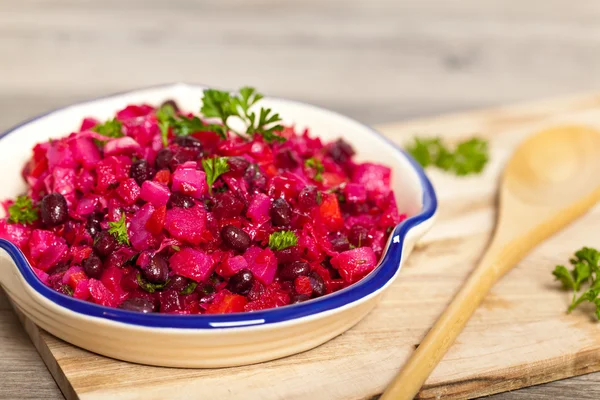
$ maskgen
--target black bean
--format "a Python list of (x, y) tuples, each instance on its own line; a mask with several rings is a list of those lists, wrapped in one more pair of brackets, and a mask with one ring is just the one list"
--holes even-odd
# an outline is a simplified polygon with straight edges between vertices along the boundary
[(326, 288), (325, 284), (323, 280), (319, 274), (315, 272), (313, 272), (309, 275), (309, 279), (313, 290), (313, 294), (315, 297), (319, 297), (323, 296), (326, 292)]
[(168, 285), (165, 288), (165, 290), (173, 290), (179, 292), (183, 290), (187, 287), (189, 283), (189, 279), (182, 276), (176, 275), (170, 278)]
[(300, 261), (302, 254), (302, 249), (297, 246), (292, 246), (282, 250), (276, 251), (275, 254), (279, 264), (283, 264), (290, 263), (296, 261)]
[(244, 295), (248, 293), (253, 285), (253, 275), (251, 271), (247, 269), (242, 269), (232, 276), (229, 281), (227, 286), (230, 291), (234, 293)]
[(307, 295), (303, 294), (295, 294), (290, 297), (290, 304), (295, 304), (303, 302), (308, 300), (311, 298)]
[(168, 169), (171, 162), (173, 158), (173, 152), (166, 148), (162, 148), (158, 153), (155, 160), (155, 166), (157, 170), (161, 170)]
[(95, 240), (93, 248), (101, 257), (105, 257), (114, 251), (118, 244), (117, 240), (107, 231), (101, 231), (97, 236)]
[(62, 194), (58, 193), (52, 193), (43, 197), (40, 203), (40, 215), (43, 224), (47, 226), (55, 226), (66, 222), (68, 215), (68, 209), (66, 200)]
[(232, 225), (227, 225), (222, 228), (221, 232), (221, 236), (223, 241), (225, 245), (234, 250), (241, 252), (243, 252), (250, 247), (251, 243), (251, 238), (246, 232), (239, 228)]
[(146, 280), (152, 283), (156, 284), (160, 284), (164, 283), (168, 280), (169, 276), (169, 269), (167, 260), (159, 254), (155, 254), (151, 259), (147, 267), (143, 270), (143, 274)]
[(82, 265), (83, 268), (88, 277), (98, 279), (101, 277), (103, 270), (103, 264), (100, 258), (97, 255), (93, 254), (87, 258), (83, 260)]
[(201, 142), (197, 139), (191, 136), (176, 136), (174, 140), (174, 143), (181, 147), (185, 147), (196, 148), (202, 150), (202, 142)]
[(330, 239), (330, 242), (332, 246), (334, 251), (339, 252), (343, 252), (349, 250), (350, 250), (350, 243), (348, 239), (345, 235), (341, 234), (340, 234)]
[(291, 220), (292, 212), (291, 208), (287, 202), (283, 198), (279, 198), (274, 200), (271, 206), (270, 210), (270, 214), (273, 225), (278, 226), (285, 226), (290, 224)]
[(366, 227), (357, 224), (352, 226), (349, 232), (348, 237), (350, 243), (356, 247), (361, 247), (370, 245), (369, 231)]
[(346, 142), (342, 139), (338, 139), (335, 143), (334, 142), (328, 150), (328, 154), (332, 157), (332, 159), (338, 163), (344, 163), (355, 154), (355, 152), (351, 145)]
[(284, 280), (288, 280), (290, 281), (295, 279), (300, 276), (306, 276), (311, 272), (310, 266), (307, 262), (301, 261), (296, 261), (285, 265), (279, 269), (279, 277)]
[(315, 186), (307, 186), (302, 189), (298, 196), (298, 205), (302, 208), (307, 210), (313, 208), (321, 203), (321, 194)]
[(125, 310), (144, 313), (152, 313), (156, 311), (155, 303), (147, 299), (141, 298), (131, 298), (122, 302), (118, 307), (119, 308)]
[(229, 167), (229, 171), (238, 174), (245, 172), (248, 167), (249, 167), (250, 163), (247, 159), (246, 159), (242, 157), (236, 156), (234, 157), (229, 157), (227, 161)]
[(101, 230), (101, 222), (103, 218), (103, 214), (98, 212), (94, 212), (88, 216), (88, 219), (86, 224), (86, 228), (92, 237), (93, 239)]
[(130, 171), (130, 177), (134, 179), (138, 185), (142, 185), (146, 181), (152, 179), (153, 175), (152, 169), (148, 162), (144, 159), (136, 161), (132, 164)]
[(212, 208), (212, 211), (217, 218), (232, 218), (240, 215), (243, 210), (245, 206), (244, 202), (235, 195), (229, 191), (217, 194), (216, 193), (214, 200), (213, 199), (214, 204)]
[(182, 208), (190, 208), (194, 206), (195, 202), (194, 198), (188, 195), (183, 194), (179, 192), (173, 192), (169, 198), (168, 207), (169, 208), (177, 207)]

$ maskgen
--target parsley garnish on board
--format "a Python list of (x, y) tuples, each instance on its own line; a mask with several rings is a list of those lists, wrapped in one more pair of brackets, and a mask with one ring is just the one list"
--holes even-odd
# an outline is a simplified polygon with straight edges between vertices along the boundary
[(39, 218), (38, 211), (37, 207), (34, 206), (32, 199), (28, 196), (19, 196), (13, 204), (8, 208), (9, 218), (8, 220), (10, 223), (31, 224)]
[(108, 232), (114, 236), (120, 243), (128, 245), (130, 244), (128, 235), (127, 231), (126, 218), (124, 212), (119, 221), (115, 222), (108, 222), (109, 228)]
[(473, 138), (459, 143), (454, 150), (450, 150), (442, 141), (440, 138), (414, 138), (414, 141), (405, 149), (424, 167), (435, 166), (445, 171), (454, 173), (459, 176), (481, 173), (489, 159), (488, 149), (488, 145), (487, 141), (477, 138)]
[[(573, 290), (573, 298), (571, 304), (568, 309), (568, 313), (572, 311), (578, 306), (586, 301), (594, 304), (596, 308), (596, 316), (600, 319), (600, 283), (600, 252), (592, 248), (584, 247), (575, 253), (575, 256), (569, 261), (573, 268), (570, 270), (562, 265), (558, 265), (553, 272), (553, 275), (562, 282), (564, 288)], [(582, 285), (589, 282), (590, 286), (583, 293), (579, 294)]]
[(298, 238), (293, 231), (280, 231), (274, 232), (269, 236), (269, 247), (273, 250), (277, 251), (282, 250), (289, 247), (296, 246), (298, 242)]
[(116, 119), (111, 119), (102, 124), (99, 124), (92, 128), (92, 130), (100, 134), (109, 138), (116, 138), (123, 137), (122, 128), (122, 123)]
[(216, 157), (214, 158), (202, 159), (202, 163), (204, 170), (206, 174), (206, 178), (208, 186), (209, 194), (212, 195), (212, 186), (217, 179), (221, 175), (229, 170), (229, 166), (227, 162), (227, 157)]

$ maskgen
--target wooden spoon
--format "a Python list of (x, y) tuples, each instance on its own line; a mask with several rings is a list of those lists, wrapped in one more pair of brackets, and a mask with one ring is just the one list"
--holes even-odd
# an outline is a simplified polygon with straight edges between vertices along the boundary
[(494, 283), (517, 264), (530, 250), (577, 218), (581, 216), (600, 200), (600, 132), (589, 128), (577, 126), (564, 126), (543, 131), (525, 141), (517, 150), (505, 169), (500, 189), (498, 222), (494, 237), (487, 251), (474, 271), (381, 398), (381, 400), (408, 400), (414, 398), (427, 378), (453, 343)]

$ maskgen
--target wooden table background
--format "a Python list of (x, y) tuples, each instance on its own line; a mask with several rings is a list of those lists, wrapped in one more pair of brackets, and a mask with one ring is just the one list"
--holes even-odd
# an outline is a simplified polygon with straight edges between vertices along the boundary
[[(269, 94), (299, 99), (332, 108), (371, 124), (582, 91), (600, 90), (600, 3), (596, 0), (269, 0), (17, 0), (0, 0), (0, 130), (29, 117), (79, 100), (146, 85), (177, 81), (195, 82), (232, 88), (250, 84)], [(61, 394), (17, 320), (0, 289), (0, 399), (63, 399)], [(495, 400), (572, 399), (600, 399), (600, 373), (576, 378), (490, 397)]]

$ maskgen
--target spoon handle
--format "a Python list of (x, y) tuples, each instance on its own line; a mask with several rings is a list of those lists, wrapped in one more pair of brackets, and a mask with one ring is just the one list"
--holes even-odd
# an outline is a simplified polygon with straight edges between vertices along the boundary
[(499, 277), (497, 273), (492, 272), (501, 269), (489, 263), (495, 263), (498, 258), (489, 256), (489, 251), (479, 265), (432, 328), (413, 354), (402, 370), (379, 400), (411, 400), (416, 396), (424, 382), (448, 350), (462, 330), (487, 293)]

